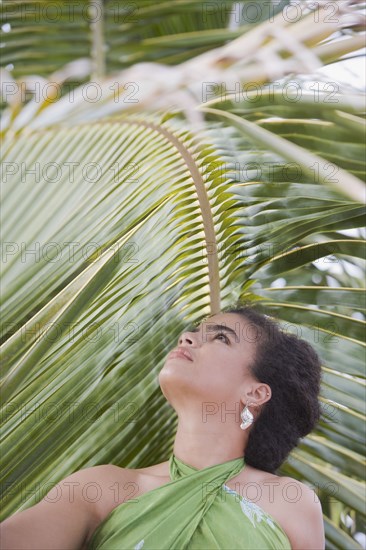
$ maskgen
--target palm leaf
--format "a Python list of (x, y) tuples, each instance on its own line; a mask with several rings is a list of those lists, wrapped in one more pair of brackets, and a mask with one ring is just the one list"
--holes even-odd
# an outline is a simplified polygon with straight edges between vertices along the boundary
[[(322, 501), (328, 548), (359, 547), (343, 523), (339, 510), (352, 509), (357, 520), (364, 517), (364, 309), (364, 245), (362, 196), (365, 171), (362, 160), (363, 100), (358, 94), (341, 94), (333, 87), (315, 92), (304, 78), (277, 80), (275, 92), (269, 81), (307, 67), (302, 49), (290, 48), (271, 34), (273, 23), (242, 21), (228, 30), (229, 18), (215, 11), (203, 22), (200, 4), (181, 0), (175, 4), (140, 2), (138, 23), (126, 20), (134, 14), (121, 12), (124, 21), (117, 21), (107, 1), (104, 22), (85, 29), (81, 3), (71, 25), (63, 19), (53, 26), (30, 18), (28, 30), (22, 27), (18, 10), (27, 4), (30, 9), (45, 2), (4, 3), (5, 17), (11, 28), (4, 51), (19, 82), (58, 70), (56, 82), (78, 84), (92, 71), (98, 75), (126, 67), (116, 78), (99, 80), (104, 100), (87, 103), (80, 88), (57, 100), (12, 100), (3, 115), (3, 280), (2, 364), (3, 517), (35, 503), (58, 481), (79, 468), (110, 462), (129, 467), (143, 467), (166, 459), (171, 451), (177, 420), (158, 387), (157, 376), (166, 355), (184, 328), (240, 298), (262, 303), (279, 318), (284, 329), (298, 334), (311, 342), (323, 358), (322, 418), (316, 430), (302, 441), (280, 470), (315, 487)], [(320, 24), (312, 25), (313, 13), (292, 24), (275, 19), (285, 35), (313, 51), (319, 61), (334, 61), (360, 45), (359, 16), (340, 11), (340, 25), (353, 29), (345, 39), (332, 35), (340, 26), (322, 25), (326, 12), (319, 12)], [(116, 101), (114, 83), (138, 82), (145, 95), (137, 105)], [(213, 80), (212, 99), (196, 111), (191, 108), (202, 100), (202, 83)], [(299, 83), (301, 100), (290, 103), (284, 93), (289, 82)], [(261, 58), (277, 59), (276, 73), (270, 78)], [(229, 94), (233, 69), (242, 86), (240, 94)], [(109, 53), (100, 56), (97, 43), (108, 36)], [(177, 101), (190, 118), (174, 117)], [(143, 110), (163, 108), (164, 114), (152, 117)], [(246, 87), (255, 81), (260, 85), (260, 95)], [(74, 49), (69, 48), (69, 34), (79, 37)], [(137, 61), (166, 63), (172, 66), (132, 64)], [(120, 112), (133, 110), (140, 114), (122, 118)], [(187, 105), (187, 95), (175, 95), (182, 90), (196, 99)], [(45, 58), (43, 52), (57, 48), (59, 53)], [(171, 91), (164, 90), (168, 76), (173, 83)], [(200, 127), (190, 124), (199, 112)], [(146, 79), (147, 69), (153, 69), (153, 78)], [(119, 100), (132, 90), (125, 88)]]
[[(83, 166), (99, 164), (101, 175), (92, 182), (82, 180), (82, 166), (75, 166), (74, 179), (58, 181), (58, 196), (46, 181), (33, 191), (43, 198), (44, 216), (36, 216), (31, 208), (40, 208), (32, 196), (23, 208), (22, 225), (5, 224), (5, 243), (25, 242), (23, 250), (8, 249), (10, 262), (5, 263), (4, 319), (9, 329), (4, 338), (4, 396), (10, 396), (3, 410), (6, 453), (4, 514), (38, 501), (39, 492), (24, 500), (21, 492), (15, 495), (13, 483), (20, 480), (27, 488), (32, 483), (58, 481), (50, 473), (56, 471), (58, 478), (87, 465), (111, 461), (130, 466), (149, 463), (151, 447), (159, 449), (159, 457), (167, 456), (174, 432), (175, 419), (158, 390), (156, 376), (165, 354), (185, 324), (208, 311), (211, 288), (211, 302), (220, 279), (222, 302), (228, 304), (233, 295), (248, 295), (247, 273), (260, 274), (264, 261), (245, 267), (230, 254), (219, 258), (212, 253), (218, 242), (237, 242), (235, 235), (248, 215), (235, 186), (218, 167), (223, 164), (212, 148), (176, 127), (132, 120), (79, 127), (78, 133), (68, 128), (43, 131), (5, 140), (4, 162), (11, 163), (21, 149), (29, 160), (29, 166), (40, 163), (39, 171), (54, 162), (61, 166), (83, 157)], [(304, 479), (329, 479), (336, 464), (346, 476), (358, 477), (362, 468), (361, 436), (364, 417), (360, 412), (363, 381), (343, 376), (341, 363), (325, 370), (323, 393), (328, 407), (317, 439), (305, 439), (302, 447), (323, 464), (318, 469), (308, 460), (294, 463), (295, 450), (289, 462), (293, 473)], [(329, 333), (329, 318), (337, 318), (330, 338), (347, 339), (353, 353), (360, 344), (359, 320), (333, 311), (332, 301), (323, 297), (336, 289), (316, 286), (254, 291), (286, 322), (313, 332)], [(3, 204), (10, 217), (24, 192), (21, 170), (5, 182)], [(41, 254), (37, 263), (27, 252), (37, 241), (43, 249), (48, 243), (57, 243), (65, 253), (71, 249), (65, 243), (78, 243), (71, 266), (67, 254), (58, 254), (58, 266), (49, 255)], [(352, 496), (346, 480), (338, 499), (362, 512), (360, 488)], [(322, 444), (328, 429), (347, 437), (350, 450), (346, 457), (338, 444)], [(337, 239), (338, 251), (359, 255), (357, 243)], [(166, 445), (162, 448), (156, 441), (155, 422), (166, 430)], [(332, 196), (351, 217), (353, 212), (335, 191), (328, 189), (326, 201)], [(97, 242), (89, 257), (82, 257), (82, 245)], [(322, 351), (329, 348), (329, 341), (321, 337), (313, 344)], [(307, 254), (290, 272), (284, 268), (287, 277), (309, 261)], [(145, 436), (135, 436), (145, 423), (152, 422)], [(151, 401), (151, 416), (143, 412), (143, 402)], [(278, 215), (287, 204), (273, 199)], [(144, 275), (149, 265), (150, 282), (147, 294)], [(351, 296), (360, 289), (346, 287), (342, 292)], [(320, 256), (330, 250), (328, 245), (315, 249)], [(356, 306), (350, 297), (351, 303), (341, 302), (345, 311)], [(292, 292), (291, 300), (283, 303), (283, 292)], [(319, 235), (319, 209), (313, 231)], [(209, 275), (218, 263), (219, 279)], [(327, 415), (330, 402), (338, 417)], [(275, 264), (278, 257), (265, 259), (265, 265)], [(18, 444), (22, 447), (24, 460), (19, 462)], [(154, 319), (147, 307), (154, 301)], [(125, 162), (116, 169), (117, 158)], [(80, 211), (84, 212), (84, 223), (80, 223)], [(136, 370), (143, 356), (145, 365)], [(216, 208), (228, 202), (231, 208)], [(278, 275), (277, 270), (262, 281)], [(253, 288), (263, 280), (259, 275)], [(39, 284), (31, 284), (35, 274)], [(113, 143), (112, 151), (103, 146)], [(310, 270), (317, 273), (316, 262)], [(64, 433), (68, 433), (66, 451)], [(131, 150), (131, 139), (137, 145)]]

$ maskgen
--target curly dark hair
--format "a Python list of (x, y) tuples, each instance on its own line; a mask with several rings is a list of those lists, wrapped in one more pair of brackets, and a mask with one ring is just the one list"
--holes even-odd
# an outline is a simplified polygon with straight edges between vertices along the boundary
[(310, 344), (294, 335), (282, 331), (276, 320), (260, 312), (256, 306), (240, 305), (224, 309), (221, 313), (234, 313), (242, 316), (254, 326), (257, 336), (257, 348), (255, 361), (249, 368), (256, 379), (270, 386), (272, 391), (271, 399), (265, 403), (251, 430), (245, 452), (245, 462), (255, 468), (274, 473), (285, 460), (293, 448), (297, 446), (300, 438), (305, 436), (313, 430), (320, 417), (321, 411), (318, 399), (321, 381), (321, 364), (318, 355)]

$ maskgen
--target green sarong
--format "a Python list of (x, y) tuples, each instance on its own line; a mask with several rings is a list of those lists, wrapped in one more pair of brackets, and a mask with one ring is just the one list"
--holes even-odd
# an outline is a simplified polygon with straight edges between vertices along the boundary
[(245, 463), (243, 458), (239, 458), (199, 470), (182, 462), (173, 453), (169, 460), (170, 475), (171, 481), (136, 498), (118, 505), (96, 529), (88, 545), (88, 550), (174, 550), (193, 549), (208, 550), (213, 549), (242, 550), (291, 549), (289, 539), (274, 518), (259, 507), (226, 486), (225, 482), (233, 478), (243, 470)]

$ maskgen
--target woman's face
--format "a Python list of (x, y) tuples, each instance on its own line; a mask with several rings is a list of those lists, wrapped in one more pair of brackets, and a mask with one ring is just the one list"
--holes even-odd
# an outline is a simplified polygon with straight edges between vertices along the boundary
[[(168, 400), (177, 411), (180, 404), (191, 405), (195, 402), (200, 405), (204, 402), (217, 404), (224, 403), (228, 408), (235, 403), (239, 406), (240, 400), (251, 385), (258, 383), (249, 371), (249, 367), (255, 360), (256, 346), (261, 342), (256, 327), (240, 315), (233, 313), (219, 313), (208, 318), (194, 329), (183, 333), (180, 337), (174, 350), (168, 354), (164, 366), (159, 375), (159, 380), (162, 391)], [(183, 356), (185, 352), (190, 358)]]

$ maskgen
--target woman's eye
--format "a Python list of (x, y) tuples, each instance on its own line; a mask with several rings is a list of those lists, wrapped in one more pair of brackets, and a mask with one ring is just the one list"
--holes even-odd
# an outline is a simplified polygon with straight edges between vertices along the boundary
[(228, 344), (229, 342), (229, 340), (227, 336), (223, 333), (220, 333), (216, 334), (216, 335), (214, 339), (218, 339), (220, 337), (223, 339), (221, 340)]

